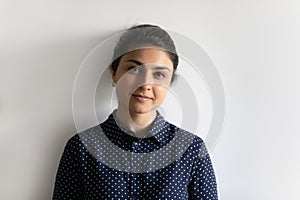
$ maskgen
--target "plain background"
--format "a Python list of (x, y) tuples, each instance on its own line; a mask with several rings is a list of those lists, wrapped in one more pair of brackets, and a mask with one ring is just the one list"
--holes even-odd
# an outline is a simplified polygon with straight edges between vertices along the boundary
[(66, 140), (76, 132), (72, 116), (71, 98), (73, 85), (77, 71), (83, 60), (93, 47), (110, 35), (129, 27), (136, 23), (154, 23), (168, 29), (177, 31), (193, 39), (204, 49), (216, 65), (224, 85), (226, 98), (226, 119), (221, 137), (211, 153), (217, 176), (220, 200), (232, 200), (299, 199), (300, 171), (299, 137), (300, 101), (300, 56), (300, 2), (295, 0), (195, 0), (181, 1), (159, 0), (143, 1), (139, 0), (121, 1), (66, 0), (60, 1), (51, 0), (5, 1), (1, 0), (0, 5), (0, 147), (0, 199), (38, 200), (51, 198), (56, 170)]

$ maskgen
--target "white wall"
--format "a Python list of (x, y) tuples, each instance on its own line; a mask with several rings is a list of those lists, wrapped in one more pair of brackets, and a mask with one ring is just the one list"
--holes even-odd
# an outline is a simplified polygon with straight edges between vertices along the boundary
[(211, 153), (218, 180), (220, 199), (231, 200), (299, 199), (300, 171), (299, 137), (300, 129), (298, 123), (300, 116), (300, 80), (298, 79), (300, 62), (299, 54), (300, 50), (300, 2), (295, 0), (262, 0), (258, 1), (244, 0), (225, 0), (153, 1), (132, 0), (128, 1), (79, 1), (40, 1), (36, 0), (20, 1), (1, 0), (0, 5), (0, 147), (0, 199), (15, 199), (30, 200), (51, 199), (53, 183), (60, 156), (67, 139), (76, 132), (72, 116), (71, 97), (76, 73), (84, 58), (93, 47), (107, 37), (136, 23), (144, 22), (158, 24), (165, 28), (177, 31), (191, 38), (204, 48), (215, 64), (223, 81), (226, 98), (226, 119), (221, 138)]

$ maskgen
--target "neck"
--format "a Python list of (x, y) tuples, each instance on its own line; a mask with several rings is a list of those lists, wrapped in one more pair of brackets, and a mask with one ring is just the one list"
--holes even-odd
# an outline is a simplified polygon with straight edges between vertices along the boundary
[(117, 117), (120, 122), (136, 134), (136, 137), (142, 137), (150, 130), (152, 123), (155, 119), (157, 115), (156, 110), (151, 111), (146, 113), (138, 113), (130, 112), (127, 110), (123, 110), (119, 108), (118, 107), (116, 114)]

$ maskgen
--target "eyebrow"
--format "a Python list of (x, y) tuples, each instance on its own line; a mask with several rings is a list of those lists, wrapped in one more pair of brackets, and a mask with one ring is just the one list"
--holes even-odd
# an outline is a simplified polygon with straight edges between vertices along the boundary
[(169, 68), (167, 67), (160, 66), (156, 66), (155, 69), (158, 70), (167, 70), (171, 72)]
[(145, 64), (141, 62), (136, 60), (131, 59), (126, 61), (127, 62), (132, 62), (138, 65), (142, 65)]
[[(136, 60), (131, 59), (126, 61), (127, 62), (132, 62), (138, 65), (143, 65), (145, 64), (141, 62)], [(161, 66), (156, 66), (155, 69), (158, 70), (166, 70), (170, 71), (171, 70), (167, 67)]]

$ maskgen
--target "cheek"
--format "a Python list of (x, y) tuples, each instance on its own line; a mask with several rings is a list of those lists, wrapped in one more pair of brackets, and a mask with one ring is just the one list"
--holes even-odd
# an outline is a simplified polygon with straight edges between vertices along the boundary
[(165, 98), (168, 91), (168, 88), (163, 86), (156, 86), (153, 91), (154, 91), (154, 94), (157, 101), (163, 102)]
[(135, 79), (133, 79), (129, 77), (123, 76), (123, 77), (119, 79), (116, 85), (116, 91), (119, 97), (130, 96), (131, 92), (132, 94), (136, 88), (136, 84), (134, 80)]

